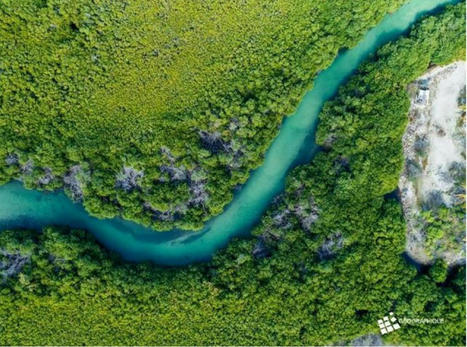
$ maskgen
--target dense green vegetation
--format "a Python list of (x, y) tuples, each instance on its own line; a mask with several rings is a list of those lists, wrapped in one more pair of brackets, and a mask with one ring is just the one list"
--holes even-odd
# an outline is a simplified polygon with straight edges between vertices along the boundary
[(251, 169), (259, 165), (266, 150), (277, 133), (283, 117), (291, 113), (318, 71), (328, 66), (340, 48), (354, 45), (362, 35), (388, 12), (396, 9), (404, 0), (353, 1), (263, 0), (156, 1), (142, 0), (113, 1), (109, 0), (9, 0), (0, 2), (0, 183), (19, 177), (28, 188), (51, 189), (63, 187), (72, 198), (83, 201), (87, 211), (101, 217), (121, 216), (165, 231), (175, 226), (188, 229), (200, 228), (203, 221), (216, 214), (231, 200), (234, 187), (245, 182)]
[(402, 257), (405, 241), (405, 225), (399, 203), (387, 194), (395, 190), (402, 165), (401, 137), (404, 130), (409, 103), (405, 86), (427, 69), (430, 64), (444, 64), (465, 55), (465, 3), (448, 8), (437, 16), (424, 19), (408, 36), (385, 46), (355, 75), (323, 109), (317, 140), (326, 148), (310, 164), (296, 169), (290, 174), (285, 193), (277, 198), (254, 232), (256, 239), (234, 241), (210, 262), (181, 269), (158, 268), (147, 264), (126, 264), (100, 247), (85, 232), (46, 228), (41, 234), (27, 231), (5, 231), (0, 234), (0, 255), (5, 279), (0, 291), (0, 344), (264, 344), (301, 345), (345, 343), (363, 334), (378, 333), (377, 320), (392, 310), (398, 318), (443, 318), (443, 324), (402, 325), (401, 329), (384, 337), (388, 343), (416, 345), (465, 345), (465, 266), (448, 269), (440, 260), (430, 268), (418, 271)]
[(403, 225), (397, 204), (385, 203), (355, 217), (366, 219), (347, 223), (347, 228), (361, 226), (360, 241), (346, 240), (345, 251), (331, 259), (320, 261), (315, 251), (319, 245), (297, 228), (289, 230), (286, 238), (270, 258), (255, 261), (251, 255), (254, 244), (250, 241), (237, 241), (210, 264), (181, 269), (160, 269), (147, 265), (123, 264), (80, 231), (67, 232), (47, 228), (41, 235), (29, 232), (1, 232), (1, 250), (31, 258), (17, 277), (10, 277), (0, 292), (0, 343), (4, 345), (19, 344), (260, 344), (322, 344), (347, 341), (362, 334), (379, 331), (375, 321), (393, 309), (398, 317), (419, 318), (444, 318), (445, 324), (422, 326), (403, 326), (399, 332), (388, 335), (389, 341), (408, 344), (463, 345), (465, 323), (464, 288), (465, 268), (453, 270), (447, 282), (437, 286), (439, 275), (419, 274), (400, 257), (403, 245)]
[(447, 251), (456, 252), (461, 252), (465, 238), (465, 202), (450, 208), (443, 206), (436, 207), (431, 210), (422, 211), (419, 221), (423, 227), (426, 233), (426, 248), (428, 251), (428, 255), (432, 257), (435, 254)]

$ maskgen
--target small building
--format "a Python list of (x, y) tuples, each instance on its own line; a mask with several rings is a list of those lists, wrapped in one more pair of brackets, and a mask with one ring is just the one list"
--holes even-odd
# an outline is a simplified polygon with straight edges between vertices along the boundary
[(415, 102), (416, 104), (424, 106), (427, 105), (427, 104), (429, 100), (429, 90), (427, 89), (419, 89), (416, 97)]

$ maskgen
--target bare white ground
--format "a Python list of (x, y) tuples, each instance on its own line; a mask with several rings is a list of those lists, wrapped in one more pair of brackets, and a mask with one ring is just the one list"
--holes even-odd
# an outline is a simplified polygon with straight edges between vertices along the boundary
[(402, 203), (408, 227), (406, 250), (412, 258), (422, 263), (428, 263), (438, 257), (443, 258), (449, 263), (460, 262), (465, 256), (465, 243), (454, 250), (443, 250), (443, 254), (433, 254), (433, 250), (426, 250), (426, 236), (420, 221), (420, 212), (423, 207), (426, 211), (432, 205), (441, 205), (449, 208), (459, 203), (460, 196), (459, 192), (462, 188), (458, 178), (461, 171), (465, 172), (465, 119), (464, 112), (459, 106), (459, 98), (465, 96), (466, 74), (466, 62), (457, 62), (442, 68), (438, 67), (433, 69), (421, 77), (408, 88), (412, 98), (412, 102), (409, 114), (409, 124), (403, 137), (404, 155), (406, 160), (404, 171), (399, 182)]

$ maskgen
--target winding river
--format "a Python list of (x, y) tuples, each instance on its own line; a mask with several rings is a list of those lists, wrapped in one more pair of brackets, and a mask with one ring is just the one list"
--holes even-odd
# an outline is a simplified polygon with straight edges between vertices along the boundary
[(339, 88), (368, 56), (384, 44), (399, 37), (421, 16), (458, 0), (412, 0), (392, 14), (387, 16), (374, 28), (368, 32), (356, 47), (340, 53), (329, 68), (321, 72), (315, 80), (313, 89), (306, 94), (294, 114), (284, 120), (279, 134), (267, 152), (262, 166), (253, 172), (247, 182), (221, 214), (210, 220), (200, 232), (174, 231), (159, 233), (134, 223), (117, 218), (111, 219), (98, 219), (90, 216), (80, 204), (75, 204), (61, 192), (48, 193), (25, 189), (19, 182), (12, 182), (0, 187), (0, 230), (15, 228), (28, 228), (39, 229), (47, 225), (65, 225), (89, 230), (106, 247), (119, 253), (123, 258), (133, 261), (142, 261), (149, 260), (162, 265), (181, 265), (210, 259), (214, 252), (227, 244), (232, 237), (248, 235), (253, 227), (260, 219), (273, 197), (283, 191), (285, 178), (289, 170), (295, 166), (310, 161), (317, 149), (314, 138), (318, 116), (323, 104), (335, 94)]

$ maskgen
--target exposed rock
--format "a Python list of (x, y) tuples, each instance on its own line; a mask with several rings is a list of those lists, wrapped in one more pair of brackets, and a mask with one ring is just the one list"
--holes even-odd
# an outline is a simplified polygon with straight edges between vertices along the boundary
[(42, 185), (46, 185), (52, 182), (55, 176), (53, 174), (51, 169), (47, 167), (45, 168), (44, 169), (44, 175), (42, 176), (38, 179), (38, 184)]
[(5, 281), (9, 277), (17, 275), (22, 269), (30, 260), (30, 255), (23, 255), (19, 253), (11, 253), (4, 250), (0, 248), (0, 255), (4, 259), (0, 261), (0, 273)]
[(19, 160), (17, 154), (13, 153), (14, 154), (9, 154), (6, 156), (5, 163), (9, 166), (18, 164)]
[(121, 172), (117, 175), (116, 182), (116, 187), (124, 190), (128, 192), (139, 187), (138, 180), (143, 177), (144, 177), (144, 175), (143, 171), (139, 171), (131, 167), (124, 167)]

